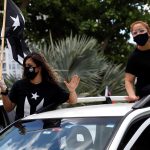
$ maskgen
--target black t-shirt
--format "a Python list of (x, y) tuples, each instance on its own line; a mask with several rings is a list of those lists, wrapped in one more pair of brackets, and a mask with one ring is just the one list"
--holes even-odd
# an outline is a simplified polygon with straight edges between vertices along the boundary
[(65, 102), (69, 99), (69, 93), (68, 93), (63, 89), (59, 86), (55, 84), (52, 84), (47, 82), (43, 82), (39, 84), (33, 84), (29, 82), (30, 81), (23, 79), (25, 80), (20, 80), (15, 83), (10, 91), (9, 96), (10, 100), (14, 103), (16, 104), (16, 120), (34, 113), (38, 110), (49, 105), (53, 105), (49, 108), (52, 109), (54, 109), (59, 105)]
[(149, 94), (150, 94), (150, 50), (141, 51), (137, 49), (136, 48), (130, 56), (128, 60), (128, 61), (125, 72), (128, 73), (135, 75), (137, 77), (137, 81), (135, 87), (136, 85), (136, 94), (141, 97), (145, 96)]

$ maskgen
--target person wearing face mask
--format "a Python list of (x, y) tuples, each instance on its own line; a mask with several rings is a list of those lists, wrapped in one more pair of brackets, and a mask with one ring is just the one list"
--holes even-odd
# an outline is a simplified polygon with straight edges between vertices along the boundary
[(57, 109), (56, 108), (56, 107), (65, 102), (67, 102), (71, 104), (73, 104), (77, 102), (77, 96), (76, 91), (75, 91), (79, 83), (80, 79), (77, 75), (72, 76), (70, 82), (64, 81), (65, 84), (68, 90), (68, 92), (59, 86), (56, 74), (51, 68), (48, 64), (46, 60), (43, 55), (35, 52), (32, 52), (25, 57), (23, 63), (23, 77), (22, 79), (15, 82), (12, 87), (9, 93), (4, 82), (0, 80), (0, 85), (3, 103), (4, 107), (7, 112), (12, 111), (16, 106), (16, 115), (15, 120), (17, 120), (24, 117), (34, 113), (39, 110), (43, 108), (45, 108), (49, 106), (49, 110)]
[(149, 25), (145, 22), (141, 21), (137, 21), (133, 23), (132, 23), (130, 27), (131, 33), (135, 42), (137, 43), (135, 50), (133, 51), (128, 59), (127, 65), (125, 71), (125, 87), (128, 94), (127, 100), (128, 99), (131, 103), (131, 101), (135, 101), (141, 99), (141, 98), (150, 94), (150, 37), (150, 29)]

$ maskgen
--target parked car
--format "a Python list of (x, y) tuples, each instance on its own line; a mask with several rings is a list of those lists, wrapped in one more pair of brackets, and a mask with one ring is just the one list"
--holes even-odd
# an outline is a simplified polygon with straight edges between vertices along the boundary
[(0, 134), (0, 150), (21, 150), (25, 149), (36, 150), (106, 150), (131, 150), (145, 150), (149, 149), (150, 145), (149, 139), (150, 139), (150, 96), (147, 97), (135, 103), (124, 103), (106, 104), (86, 106), (82, 106), (70, 108), (57, 109), (57, 110), (45, 112), (28, 116), (13, 123), (4, 129)]

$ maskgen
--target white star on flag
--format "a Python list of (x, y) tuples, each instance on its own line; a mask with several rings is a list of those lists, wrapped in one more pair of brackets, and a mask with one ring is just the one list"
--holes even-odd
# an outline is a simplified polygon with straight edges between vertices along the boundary
[(39, 98), (39, 95), (37, 95), (37, 91), (34, 95), (32, 92), (32, 99), (35, 99), (36, 100), (38, 96)]
[(23, 63), (22, 61), (26, 53), (26, 55), (30, 53), (30, 51), (26, 43), (23, 32), (24, 32), (25, 22), (23, 15), (21, 11), (17, 5), (12, 1), (14, 0), (6, 0), (7, 4), (6, 11), (6, 18), (5, 31), (5, 35), (7, 42), (7, 44), (9, 48), (9, 50), (11, 50), (13, 55), (13, 59), (21, 65), (23, 65)]
[(16, 18), (15, 18), (11, 16), (10, 15), (11, 18), (14, 22), (12, 26), (14, 27), (13, 31), (14, 30), (19, 26), (20, 26), (20, 23), (18, 15), (17, 16)]

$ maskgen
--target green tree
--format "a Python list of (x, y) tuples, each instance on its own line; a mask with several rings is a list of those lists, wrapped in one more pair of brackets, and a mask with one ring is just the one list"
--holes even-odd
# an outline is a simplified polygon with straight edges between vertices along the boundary
[[(69, 36), (72, 30), (73, 35), (78, 34), (84, 34), (95, 37), (98, 41), (100, 43), (101, 49), (111, 60), (118, 63), (122, 63), (126, 62), (127, 55), (128, 55), (130, 50), (133, 46), (128, 44), (127, 41), (129, 38), (129, 25), (134, 21), (138, 20), (142, 20), (146, 21), (150, 24), (150, 19), (148, 10), (145, 10), (145, 4), (149, 5), (150, 1), (146, 0), (138, 1), (140, 0), (98, 0), (100, 1), (94, 0), (14, 0), (15, 3), (20, 7), (24, 14), (26, 21), (26, 34), (25, 34), (30, 41), (38, 41), (42, 39), (48, 39), (49, 35), (49, 31), (51, 31), (54, 39), (57, 40)], [(1, 11), (2, 9), (2, 3), (0, 3)]]
[(125, 62), (128, 54), (132, 46), (128, 45), (127, 41), (129, 38), (129, 26), (133, 21), (138, 20), (144, 20), (150, 23), (149, 15), (148, 11), (143, 8), (145, 8), (145, 4), (149, 5), (150, 1), (145, 0), (141, 1), (137, 0), (129, 1), (131, 0), (99, 0), (101, 1), (93, 0), (34, 0), (14, 0), (20, 7), (23, 11), (25, 15), (26, 21), (26, 33), (27, 37), (31, 40), (35, 40), (37, 41), (43, 38), (47, 39), (49, 35), (49, 31), (51, 31), (53, 36), (55, 40), (63, 38), (70, 35), (71, 30), (73, 35), (78, 34), (87, 34), (88, 36), (92, 36), (96, 38), (100, 44), (101, 50), (113, 60), (113, 61), (121, 63)]

